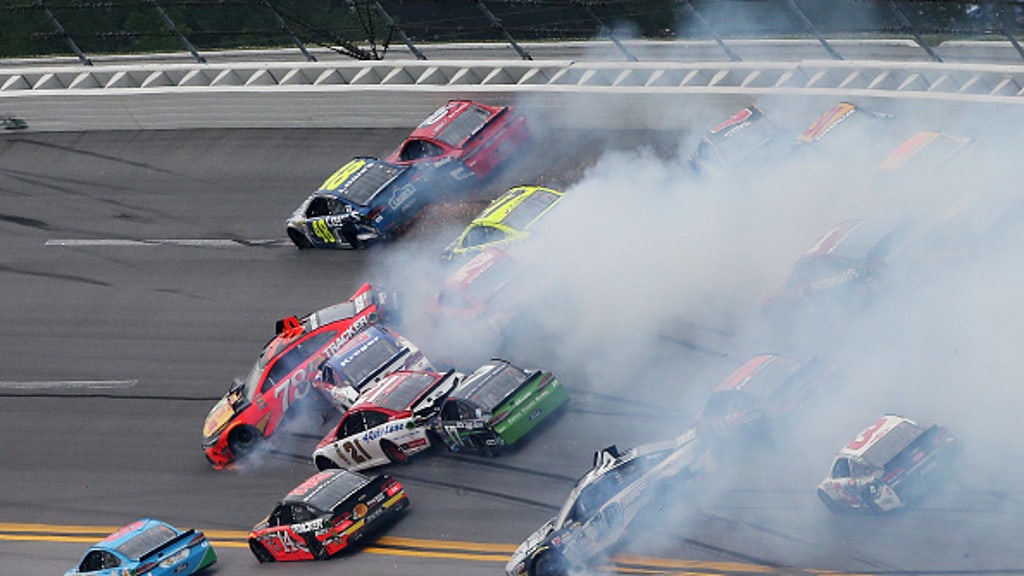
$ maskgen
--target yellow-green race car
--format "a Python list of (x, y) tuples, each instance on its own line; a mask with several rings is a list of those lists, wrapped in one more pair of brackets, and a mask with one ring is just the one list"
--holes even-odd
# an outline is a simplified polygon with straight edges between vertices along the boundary
[(487, 248), (505, 246), (523, 240), (528, 237), (533, 226), (561, 200), (563, 193), (549, 188), (538, 186), (518, 186), (510, 189), (494, 200), (478, 215), (453, 243), (444, 250), (443, 257), (449, 259), (474, 254)]

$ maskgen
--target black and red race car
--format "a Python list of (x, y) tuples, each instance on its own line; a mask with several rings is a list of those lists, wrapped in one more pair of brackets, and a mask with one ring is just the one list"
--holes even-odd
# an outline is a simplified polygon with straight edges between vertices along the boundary
[(723, 440), (732, 439), (761, 439), (770, 436), (773, 423), (798, 410), (817, 394), (833, 373), (833, 367), (820, 358), (801, 359), (776, 353), (764, 353), (751, 357), (730, 374), (715, 387), (697, 417), (697, 429), (707, 438)]
[(264, 347), (258, 359), (244, 380), (236, 380), (228, 392), (211, 410), (204, 424), (202, 445), (205, 455), (214, 468), (221, 469), (257, 447), (260, 441), (272, 435), (287, 414), (305, 398), (318, 398), (318, 393), (310, 394), (320, 366), (354, 335), (367, 326), (397, 314), (394, 296), (367, 283), (360, 287), (350, 299), (299, 318), (292, 316), (278, 321), (275, 335)]
[(386, 161), (398, 165), (417, 165), (423, 167), (432, 167), (445, 173), (455, 181), (463, 181), (470, 177), (481, 179), (488, 177), (519, 149), (530, 136), (530, 129), (525, 116), (508, 106), (492, 106), (469, 100), (451, 100), (429, 116), (393, 151), (386, 157)]
[(793, 266), (786, 281), (766, 298), (762, 310), (765, 317), (777, 330), (806, 322), (831, 322), (845, 318), (863, 309), (872, 302), (881, 284), (889, 280), (890, 269), (896, 258), (904, 258), (917, 233), (917, 223), (909, 218), (894, 224), (882, 221), (857, 219), (842, 222), (829, 229)]
[(328, 558), (347, 548), (395, 519), (410, 503), (401, 483), (390, 476), (382, 474), (371, 478), (358, 473), (337, 469), (320, 472), (310, 477), (286, 495), (266, 518), (254, 526), (248, 537), (249, 547), (259, 562), (314, 560)]

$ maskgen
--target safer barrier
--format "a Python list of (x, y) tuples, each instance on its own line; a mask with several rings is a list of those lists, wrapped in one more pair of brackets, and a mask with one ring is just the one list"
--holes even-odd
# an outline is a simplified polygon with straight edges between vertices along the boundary
[(817, 97), (902, 98), (974, 105), (991, 104), (1016, 107), (1024, 101), (1024, 66), (987, 64), (873, 61), (822, 61), (735, 63), (520, 61), (405, 61), (318, 63), (140, 64), (97, 67), (69, 66), (0, 69), (0, 115), (25, 118), (33, 130), (202, 128), (207, 127), (399, 127), (412, 125), (446, 98), (460, 96), (524, 102), (550, 112), (552, 118), (598, 125), (641, 121), (637, 127), (688, 128), (702, 117), (631, 114), (590, 118), (570, 113), (572, 95), (619, 110), (655, 109), (678, 101), (718, 103), (724, 110), (764, 95)]

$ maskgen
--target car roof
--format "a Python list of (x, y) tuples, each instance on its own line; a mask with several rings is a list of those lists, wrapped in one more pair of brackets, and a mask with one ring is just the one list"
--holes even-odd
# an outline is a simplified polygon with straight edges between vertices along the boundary
[(512, 392), (518, 389), (526, 381), (530, 379), (531, 374), (505, 360), (499, 359), (492, 359), (464, 379), (453, 391), (450, 397), (462, 400), (467, 400), (489, 409), (495, 408)]
[(861, 109), (849, 102), (840, 102), (828, 110), (820, 116), (806, 129), (797, 138), (798, 141), (808, 143), (819, 141), (833, 128)]
[[(389, 410), (406, 410), (416, 403), (430, 387), (431, 384), (445, 375), (437, 373), (424, 371), (396, 371), (383, 378), (379, 383), (365, 393), (349, 411), (356, 411), (375, 408), (383, 408)], [(425, 375), (432, 377), (429, 384), (421, 389), (415, 388), (416, 382), (424, 381), (414, 377)], [(394, 400), (399, 398), (403, 400), (398, 407), (393, 406)], [(395, 398), (391, 398), (393, 394)]]
[[(769, 370), (777, 369), (790, 376), (800, 368), (800, 362), (794, 359), (777, 354), (760, 354), (748, 360), (716, 386), (715, 391), (741, 390), (753, 392), (756, 396), (765, 397), (773, 393), (784, 380), (769, 378), (757, 378), (762, 375), (767, 374)], [(764, 389), (765, 385), (757, 385), (750, 387), (751, 382), (761, 382), (766, 381), (773, 385), (769, 390)]]
[(953, 136), (942, 132), (925, 130), (917, 132), (905, 140), (887, 155), (885, 159), (879, 164), (879, 168), (884, 171), (899, 171), (909, 164), (921, 162), (928, 156), (932, 156), (932, 163), (937, 167), (942, 162), (950, 158), (970, 146), (974, 142), (974, 138)]
[(866, 461), (878, 467), (882, 467), (926, 430), (910, 419), (894, 415), (884, 415), (866, 428), (840, 451), (840, 455)]
[[(430, 115), (413, 130), (408, 139), (418, 139), (439, 140), (451, 146), (457, 146), (474, 134), (484, 125), (505, 108), (496, 107), (469, 100), (460, 100), (456, 99), (450, 101)], [(486, 116), (481, 123), (478, 119), (483, 115), (473, 118), (465, 113), (472, 110), (486, 111)]]
[(137, 560), (145, 556), (178, 536), (181, 531), (164, 522), (150, 518), (145, 518), (124, 526), (107, 537), (102, 541), (92, 547), (92, 549), (100, 549), (114, 552), (123, 557), (133, 560)]
[(492, 247), (482, 251), (469, 260), (458, 269), (446, 280), (446, 284), (464, 286), (473, 282), (487, 271), (493, 267), (498, 261), (513, 258), (506, 252), (497, 247)]
[[(533, 223), (545, 212), (557, 203), (565, 194), (561, 192), (542, 186), (523, 185), (510, 188), (496, 199), (472, 221), (477, 224), (502, 224), (515, 228), (523, 229), (527, 228)], [(524, 211), (531, 213), (525, 217), (515, 218), (515, 222), (509, 222), (509, 215), (518, 211), (519, 207), (532, 201), (535, 209), (531, 211)]]
[(368, 205), (380, 192), (386, 188), (410, 167), (395, 165), (379, 159), (367, 157), (361, 157), (352, 160), (340, 168), (323, 182), (313, 195), (338, 198), (362, 206)]
[(329, 511), (370, 482), (370, 478), (361, 474), (341, 469), (330, 469), (318, 473), (310, 477), (288, 493), (281, 502), (288, 504), (299, 503), (309, 505), (318, 510)]

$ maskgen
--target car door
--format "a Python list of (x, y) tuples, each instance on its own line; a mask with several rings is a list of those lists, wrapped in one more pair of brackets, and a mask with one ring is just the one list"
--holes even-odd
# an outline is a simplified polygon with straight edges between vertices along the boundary
[[(333, 458), (342, 468), (352, 471), (357, 471), (387, 462), (382, 453), (377, 446), (378, 442), (368, 442), (366, 438), (368, 432), (379, 425), (381, 416), (379, 412), (374, 410), (357, 410), (348, 412), (339, 423), (335, 439), (330, 448), (334, 453)], [(385, 462), (378, 462), (383, 457)]]
[(304, 539), (293, 532), (291, 526), (295, 520), (295, 507), (301, 504), (279, 503), (268, 518), (268, 526), (257, 534), (257, 538), (260, 542), (277, 560), (293, 560), (310, 559), (314, 557)]
[(449, 450), (455, 452), (468, 448), (472, 448), (472, 437), (474, 433), (486, 428), (487, 423), (482, 414), (477, 411), (471, 404), (459, 399), (449, 398), (444, 402), (440, 411), (440, 420), (435, 429), (443, 439)]

